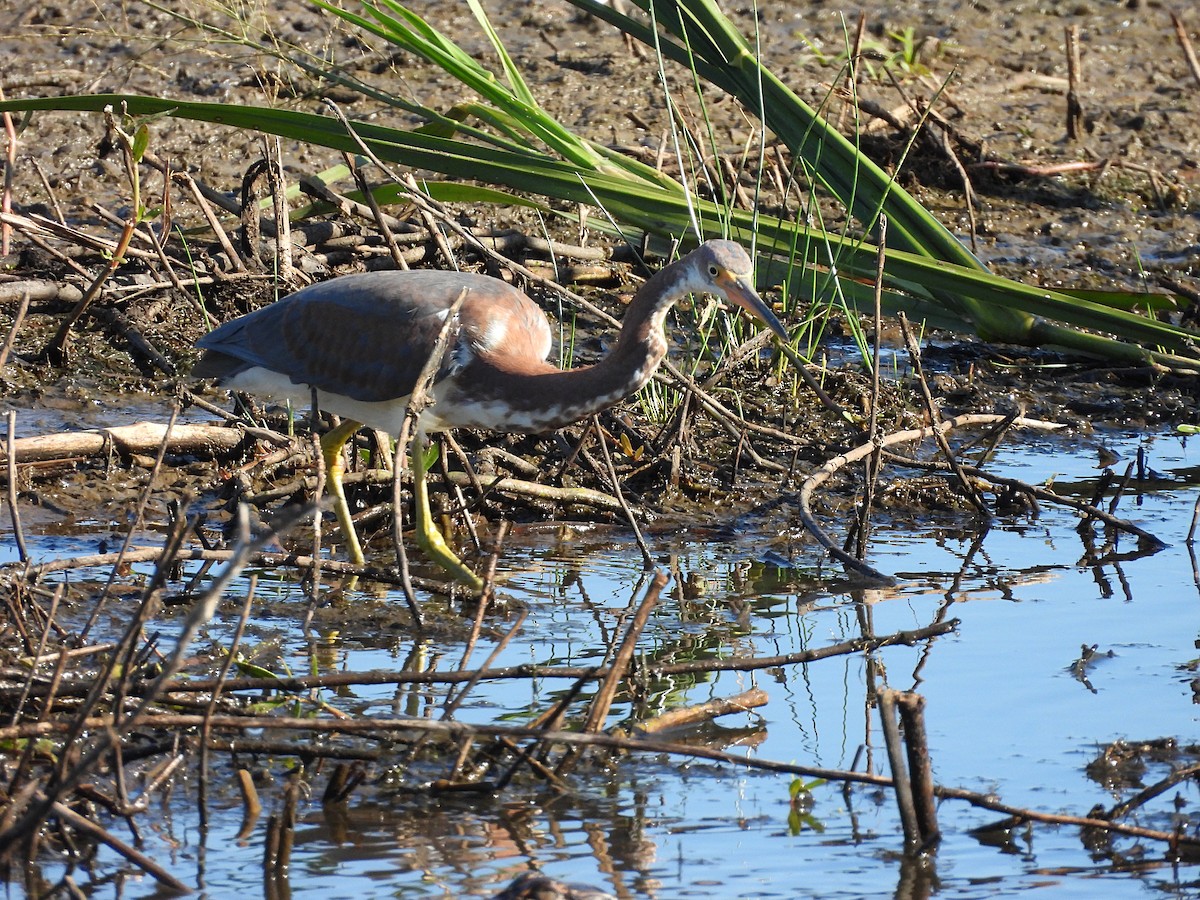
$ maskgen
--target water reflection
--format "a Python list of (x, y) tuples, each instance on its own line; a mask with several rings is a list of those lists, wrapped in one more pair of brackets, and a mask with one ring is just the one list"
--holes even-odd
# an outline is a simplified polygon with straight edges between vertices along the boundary
[[(1142, 490), (1136, 516), (1173, 545), (1150, 557), (1120, 545), (1092, 555), (1072, 513), (1044, 508), (1039, 518), (1003, 521), (983, 533), (949, 515), (916, 531), (911, 522), (882, 522), (875, 533), (874, 563), (907, 575), (897, 586), (864, 592), (820, 576), (821, 562), (793, 542), (786, 554), (805, 568), (782, 571), (765, 553), (780, 529), (704, 543), (658, 536), (655, 552), (672, 577), (637, 646), (639, 671), (618, 693), (607, 723), (624, 725), (756, 688), (768, 693), (767, 705), (672, 735), (674, 739), (759, 760), (869, 772), (888, 772), (872, 697), (882, 687), (919, 691), (926, 700), (930, 748), (937, 783), (995, 793), (1012, 805), (1077, 813), (1115, 806), (1192, 762), (1154, 742), (1195, 734), (1195, 563), (1184, 543), (1194, 496), (1176, 480), (1168, 490)], [(798, 815), (792, 775), (747, 769), (725, 762), (641, 752), (591, 760), (558, 782), (524, 766), (501, 791), (493, 781), (515, 758), (507, 748), (493, 765), (466, 741), (450, 750), (404, 737), (368, 741), (328, 735), (297, 750), (297, 735), (264, 733), (225, 741), (211, 756), (207, 836), (194, 830), (197, 790), (191, 773), (165, 795), (159, 822), (145, 833), (146, 850), (213, 897), (240, 893), (489, 897), (528, 869), (598, 887), (618, 897), (794, 897), (799, 883), (813, 896), (881, 895), (972, 897), (1025, 890), (1052, 876), (1060, 888), (1091, 892), (1121, 874), (1117, 861), (1134, 846), (1126, 837), (1090, 844), (1077, 828), (1006, 823), (993, 813), (946, 801), (938, 811), (944, 838), (932, 866), (905, 862), (894, 799), (882, 786), (811, 784)], [(300, 628), (307, 605), (300, 582), (287, 576), (261, 582), (241, 650), (243, 672), (349, 676), (345, 683), (290, 694), (281, 713), (350, 722), (365, 716), (440, 720), (452, 703), (455, 722), (528, 724), (562, 703), (576, 722), (597, 688), (576, 676), (491, 679), (470, 687), (446, 679), (501, 652), (488, 666), (586, 667), (603, 663), (605, 648), (619, 639), (645, 588), (640, 555), (620, 531), (573, 529), (548, 546), (544, 535), (519, 531), (506, 542), (507, 606), (487, 618), (477, 646), (468, 650), (469, 625), (455, 609), (441, 608), (424, 636), (407, 630), (400, 598), (370, 586), (318, 609), (313, 634)], [(832, 658), (751, 669), (653, 674), (655, 666), (781, 657), (920, 629), (958, 619), (954, 632)], [(290, 867), (266, 876), (261, 860), (290, 779), (300, 776), (312, 794), (299, 797)], [(1142, 821), (1160, 829), (1191, 828), (1195, 793), (1183, 782), (1138, 811)], [(202, 651), (215, 660), (232, 639), (241, 598), (233, 597), (209, 627)], [(1058, 454), (1040, 460), (1042, 477), (1077, 478), (1085, 495), (1097, 474)], [(253, 774), (266, 808), (259, 817), (245, 817), (237, 770)], [(21, 878), (34, 895), (63, 875), (48, 858)], [(94, 867), (98, 880), (132, 869), (102, 848)], [(1183, 446), (1152, 463), (1163, 472), (1191, 471)], [(118, 627), (133, 600), (118, 592), (108, 603), (109, 627)], [(1028, 478), (1037, 453), (1008, 460)], [(134, 589), (147, 574), (134, 568), (121, 579)], [(166, 610), (159, 626), (168, 634), (179, 611)], [(487, 772), (483, 786), (450, 774)], [(84, 591), (73, 616), (90, 615)], [(379, 675), (378, 684), (353, 681), (359, 673)]]

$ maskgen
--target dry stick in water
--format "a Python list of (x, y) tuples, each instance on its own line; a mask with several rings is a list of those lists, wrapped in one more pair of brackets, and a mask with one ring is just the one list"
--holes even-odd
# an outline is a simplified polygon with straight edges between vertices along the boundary
[[(875, 444), (864, 444), (842, 455), (829, 460), (809, 476), (802, 485), (797, 499), (802, 522), (809, 531), (828, 552), (851, 571), (873, 581), (887, 585), (894, 584), (895, 580), (842, 550), (822, 528), (811, 511), (811, 499), (817, 488), (843, 467), (875, 451)], [(1009, 417), (987, 414), (965, 414), (940, 422), (936, 425), (894, 433), (881, 438), (884, 447), (916, 440), (922, 440), (932, 434), (943, 434), (957, 427), (991, 424), (1009, 421)], [(1013, 424), (1043, 430), (1057, 430), (1064, 426), (1038, 420), (1019, 418), (1012, 420)]]
[(288, 872), (295, 834), (296, 810), (299, 792), (299, 772), (292, 772), (284, 788), (284, 804), (281, 813), (270, 817), (264, 844), (264, 897), (286, 897), (291, 894), (287, 889)]
[(924, 850), (940, 839), (940, 832), (937, 824), (935, 791), (924, 716), (925, 698), (913, 692), (900, 692), (895, 699), (904, 730), (908, 772), (921, 843), (920, 849)]
[(139, 498), (134, 517), (126, 533), (116, 561), (85, 625), (79, 634), (79, 640), (83, 642), (97, 620), (115, 581), (123, 558), (130, 549), (135, 531), (141, 526), (144, 513), (165, 457), (172, 432), (181, 410), (179, 404), (175, 403), (172, 409), (171, 415), (163, 432), (162, 438), (154, 464), (147, 478), (146, 485)]
[(262, 807), (257, 790), (254, 784), (253, 776), (247, 768), (239, 768), (236, 773), (236, 777), (243, 803), (243, 822), (238, 834), (240, 841), (248, 838), (253, 831), (254, 824), (262, 811)]
[[(338, 721), (307, 718), (220, 715), (212, 718), (212, 727), (240, 731), (271, 729), (329, 734), (333, 733), (377, 735), (396, 732), (440, 734), (456, 738), (492, 735), (520, 739), (535, 738), (551, 742), (583, 747), (591, 746), (712, 760), (737, 766), (847, 783), (887, 787), (893, 782), (888, 777), (861, 772), (803, 766), (747, 756), (690, 744), (597, 734), (557, 731), (548, 732), (528, 726), (446, 723), (423, 718), (344, 720)], [(991, 794), (957, 788), (937, 787), (934, 795), (941, 799), (958, 799), (977, 807), (1043, 823), (1095, 828), (1122, 834), (1192, 847), (1200, 846), (1200, 840), (1181, 837), (1176, 833), (1123, 824), (1096, 817), (1044, 812), (1004, 803)], [(138, 722), (142, 727), (184, 729), (201, 727), (205, 718), (199, 715), (164, 714), (143, 716)], [(25, 736), (56, 733), (55, 723), (46, 722), (39, 731), (31, 731)], [(88, 722), (90, 728), (104, 728), (108, 719), (97, 718)], [(11, 730), (2, 728), (0, 735), (6, 737)]]
[[(469, 693), (483, 678), (487, 669), (503, 651), (523, 626), (528, 614), (528, 610), (522, 609), (516, 621), (496, 645), (485, 660), (482, 667), (474, 672), (472, 677), (448, 699), (443, 708), (442, 720), (452, 720), (454, 711), (459, 707)], [(486, 598), (481, 598), (476, 622), (481, 625), (483, 614), (487, 607)], [(469, 647), (458, 670), (462, 671), (470, 652)], [(479, 632), (473, 629), (471, 645)]]
[[(316, 675), (259, 677), (247, 676), (223, 680), (195, 679), (173, 682), (166, 689), (173, 694), (213, 691), (219, 686), (225, 694), (237, 691), (272, 692), (306, 692), (317, 688), (330, 689), (356, 685), (459, 684), (475, 681), (570, 679), (584, 682), (606, 677), (611, 669), (602, 667), (520, 665), (495, 669), (461, 670), (450, 672), (335, 672)], [(807, 664), (832, 657), (868, 653), (890, 646), (910, 646), (956, 630), (959, 619), (949, 619), (916, 629), (880, 636), (855, 638), (816, 649), (774, 656), (710, 660), (641, 666), (639, 673), (650, 679), (731, 671), (748, 672), (769, 668)], [(0, 728), (0, 741), (27, 738), (64, 730), (61, 726)], [(90, 685), (77, 683), (61, 689), (61, 697), (76, 697), (86, 693)], [(47, 687), (36, 685), (29, 691), (34, 697), (48, 694)], [(15, 689), (0, 688), (0, 698), (8, 698)], [(111, 645), (96, 649), (111, 652)], [(264, 565), (252, 557), (251, 564)]]
[(56, 802), (51, 805), (52, 812), (62, 821), (79, 831), (106, 845), (125, 858), (136, 867), (149, 874), (162, 886), (181, 894), (189, 894), (193, 892), (189, 886), (176, 878), (152, 859), (113, 835), (108, 831), (63, 803)]
[[(56, 779), (35, 794), (31, 792), (23, 812), (9, 817), (0, 833), (0, 858), (6, 857), (18, 843), (34, 832), (47, 815), (55, 811), (59, 798), (95, 772), (96, 766), (116, 748), (124, 735), (141, 724), (159, 697), (181, 668), (187, 651), (195, 637), (212, 616), (226, 588), (248, 562), (259, 546), (276, 538), (276, 529), (270, 529), (252, 541), (248, 535), (248, 514), (243, 506), (239, 510), (239, 539), (232, 559), (213, 581), (209, 591), (197, 601), (184, 624), (173, 652), (163, 662), (159, 674), (146, 690), (143, 701), (131, 713), (117, 720), (108, 715), (96, 721), (88, 717), (88, 709), (95, 706), (94, 702), (84, 708), (84, 713), (71, 727), (76, 735), (83, 729), (96, 732), (91, 748), (76, 762), (65, 754)], [(145, 869), (159, 881), (174, 887), (177, 882), (157, 867)], [(283, 518), (278, 530), (290, 527), (307, 514), (308, 509), (302, 509), (293, 515)], [(112, 674), (111, 668), (97, 683), (106, 685)], [(201, 725), (209, 717), (205, 715), (197, 725)]]
[[(652, 580), (627, 629), (610, 666), (591, 702), (582, 730), (586, 733), (599, 733), (607, 717), (619, 686), (628, 672), (638, 641), (662, 590), (668, 582), (668, 576), (660, 571), (655, 571)], [(570, 772), (578, 760), (581, 752), (579, 748), (574, 748), (562, 758), (554, 773), (561, 776)]]
[[(393, 542), (400, 568), (405, 596), (416, 627), (422, 628), (421, 614), (411, 584), (402, 534), (403, 522), (400, 485), (401, 461), (407, 453), (424, 453), (426, 448), (414, 446), (410, 448), (410, 437), (424, 411), (433, 402), (430, 393), (462, 306), (469, 292), (464, 287), (449, 308), (435, 342), (425, 362), (409, 397), (400, 433), (397, 438), (393, 462)], [(410, 458), (409, 467), (414, 473), (414, 496), (417, 491), (414, 462)], [(484, 584), (483, 596), (491, 593), (491, 583)], [(436, 527), (433, 522), (425, 522), (423, 527)], [(426, 467), (422, 466), (423, 478), (428, 478)]]
[[(912, 856), (925, 851), (941, 838), (936, 819), (936, 804), (923, 713), (924, 699), (915, 693), (884, 689), (878, 695), (880, 714), (904, 832), (906, 855)], [(903, 739), (899, 732), (903, 725)]]
[(654, 560), (649, 550), (632, 510), (625, 499), (608, 447), (608, 434), (599, 421), (599, 416), (595, 415), (593, 419), (593, 431), (597, 436), (607, 471), (612, 483), (614, 494), (633, 531), (639, 549), (643, 557), (644, 571), (648, 572), (654, 569)]
[(28, 553), (24, 538), (17, 502), (17, 477), (15, 447), (16, 410), (9, 410), (7, 414), (7, 443), (8, 447), (7, 456), (7, 502), (20, 560), (24, 562), (28, 562)]
[(1107, 818), (1115, 820), (1123, 818), (1142, 806), (1155, 797), (1178, 785), (1189, 781), (1200, 775), (1200, 763), (1173, 770), (1164, 778), (1152, 785), (1145, 788), (1132, 797), (1114, 806), (1107, 814)]
[[(1108, 512), (1114, 515), (1124, 493), (1133, 477), (1134, 462), (1131, 461), (1127, 466), (1121, 481), (1119, 483), (1114, 494), (1109, 503)], [(1139, 453), (1141, 452), (1141, 448), (1139, 448)]]
[[(29, 567), (26, 577), (39, 577), (49, 573), (74, 569), (113, 565), (119, 562), (157, 562), (165, 558), (162, 547), (132, 549), (123, 553), (98, 554), (50, 561)], [(386, 584), (400, 584), (400, 578), (391, 571), (334, 560), (324, 559), (321, 564), (324, 571), (347, 575), (365, 575)], [(301, 569), (311, 569), (315, 563), (311, 556), (290, 552), (262, 552), (254, 553), (253, 565), (271, 568), (289, 566)], [(199, 547), (188, 547), (180, 550), (176, 561), (198, 561), (227, 562), (235, 556), (231, 550), (209, 550)], [(412, 583), (431, 590), (444, 588), (446, 582), (417, 578)], [(0, 571), (17, 566), (17, 563), (0, 564)]]
[(767, 704), (769, 700), (768, 694), (760, 688), (753, 688), (732, 697), (714, 699), (693, 706), (673, 710), (638, 724), (634, 727), (634, 734), (653, 734), (706, 722), (722, 716), (744, 712)]
[[(1094, 518), (1105, 524), (1134, 535), (1151, 548), (1161, 548), (1168, 545), (1160, 538), (1128, 520), (1119, 518), (1091, 504), (1069, 497), (1057, 494), (1050, 490), (1015, 479), (990, 473), (973, 466), (961, 466), (963, 472), (974, 479), (1023, 491), (1036, 499), (1068, 507), (1075, 510), (1088, 518)], [(947, 468), (944, 462), (918, 460), (894, 454), (888, 454), (898, 463), (915, 468), (934, 470), (943, 470)], [(1012, 421), (1018, 425), (1034, 421), (1017, 418)]]
[[(923, 371), (920, 349), (912, 332), (906, 315), (901, 311), (898, 316), (903, 335), (917, 381), (931, 424), (938, 424), (941, 420), (940, 410), (930, 391)], [(987, 521), (992, 520), (992, 515), (979, 493), (966, 476), (956, 456), (942, 431), (935, 429), (934, 436), (939, 448), (958, 480), (970, 502)]]
[[(40, 745), (35, 741), (27, 741), (20, 759), (13, 768), (13, 775), (5, 791), (11, 802), (24, 785), (33, 790), (37, 783), (31, 775), (31, 767)], [(60, 648), (55, 667), (36, 718), (37, 723), (46, 721), (56, 701), (58, 689), (65, 672), (69, 656), (65, 648)], [(42, 632), (37, 653), (39, 658), (45, 648), (58, 606), (65, 592), (66, 586), (60, 583), (56, 589), (52, 598), (50, 612), (47, 616)], [(29, 665), (29, 673), (22, 688), (19, 700), (13, 707), (12, 726), (18, 725), (22, 711), (32, 689), (38, 662)], [(11, 817), (6, 813), (0, 823), (0, 828), (6, 827)], [(27, 800), (14, 805), (14, 809), (19, 809)]]
[[(66, 584), (60, 583), (56, 587), (51, 599), (50, 608), (46, 615), (41, 632), (38, 645), (29, 664), (29, 670), (19, 697), (12, 707), (13, 711), (9, 724), (16, 725), (19, 721), (26, 702), (28, 698), (51, 631), (53, 627), (58, 608), (66, 588)], [(54, 690), (49, 690), (46, 694), (46, 700), (37, 721), (42, 721), (48, 712), (54, 696)], [(65, 662), (63, 650), (53, 656), (60, 661), (60, 665)], [(28, 745), (26, 751), (33, 751), (33, 745)]]
[(917, 852), (922, 843), (909, 774), (906, 766), (896, 707), (897, 690), (883, 689), (877, 696), (883, 734), (892, 776), (891, 780), (897, 803), (905, 841), (905, 854), (911, 856)]
[(207, 720), (214, 714), (225, 682), (239, 650), (251, 609), (256, 590), (258, 575), (252, 574), (237, 626), (225, 658), (215, 680), (216, 684), (211, 693), (206, 711), (206, 723), (201, 729), (201, 739), (198, 787), (198, 801), (197, 805), (201, 831), (206, 831), (208, 823), (207, 792), (209, 761), (209, 742), (211, 738), (211, 727)]
[(606, 719), (620, 683), (626, 676), (638, 642), (651, 613), (658, 601), (661, 592), (668, 582), (668, 576), (659, 571), (655, 571), (652, 580), (627, 629), (621, 645), (606, 676), (593, 700), (583, 727), (585, 732), (598, 732)]
[[(493, 599), (492, 594), (488, 591), (479, 600), (472, 624), (472, 628), (465, 645), (462, 659), (459, 665), (460, 670), (465, 667), (473, 652), (481, 632), (484, 619)], [(495, 576), (495, 569), (499, 556), (498, 550), (490, 554), (485, 575), (485, 583), (491, 583)], [(511, 523), (506, 520), (500, 522), (497, 532), (496, 545), (499, 548), (508, 532)], [(515, 628), (503, 639), (484, 664), (484, 668), (494, 659), (500, 648), (506, 644), (515, 632)], [(528, 611), (523, 609), (518, 620), (518, 627), (524, 620)]]
[[(874, 304), (873, 316), (874, 336), (867, 441), (876, 446), (878, 434), (878, 412), (880, 400), (880, 379), (882, 327), (882, 288), (886, 255), (887, 217), (880, 213), (878, 228), (878, 245), (876, 275), (873, 294)], [(866, 457), (864, 491), (856, 528), (855, 557), (865, 559), (870, 536), (871, 513), (882, 460), (882, 446), (877, 446), (876, 451)]]

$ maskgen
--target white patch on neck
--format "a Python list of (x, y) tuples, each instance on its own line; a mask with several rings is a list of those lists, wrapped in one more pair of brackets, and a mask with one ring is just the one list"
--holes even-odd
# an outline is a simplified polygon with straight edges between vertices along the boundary
[(484, 328), (473, 335), (473, 343), (479, 353), (487, 353), (503, 346), (508, 340), (508, 328), (504, 316), (495, 316), (489, 320)]

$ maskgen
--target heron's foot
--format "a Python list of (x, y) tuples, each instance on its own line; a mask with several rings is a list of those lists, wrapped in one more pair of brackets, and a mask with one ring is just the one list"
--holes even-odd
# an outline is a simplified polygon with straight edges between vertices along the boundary
[(365, 566), (365, 557), (347, 506), (343, 498), (340, 502), (335, 500), (335, 510), (346, 547), (349, 562), (357, 566)]
[(365, 566), (365, 558), (354, 525), (343, 487), (343, 479), (345, 468), (341, 452), (345, 438), (328, 443), (322, 443), (328, 489), (332, 498), (334, 510), (346, 547), (350, 562), (358, 566)]
[(467, 567), (450, 548), (440, 532), (428, 520), (423, 526), (416, 528), (415, 536), (418, 545), (426, 555), (452, 576), (455, 580), (471, 589), (476, 594), (482, 593), (484, 585), (483, 580)]

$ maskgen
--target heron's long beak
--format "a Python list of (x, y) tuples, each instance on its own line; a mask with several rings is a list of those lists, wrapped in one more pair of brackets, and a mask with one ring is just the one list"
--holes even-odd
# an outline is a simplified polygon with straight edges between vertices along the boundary
[(723, 290), (728, 299), (768, 326), (773, 333), (786, 344), (789, 340), (787, 331), (766, 303), (761, 299), (748, 276), (737, 276), (727, 270), (716, 277), (716, 282)]

